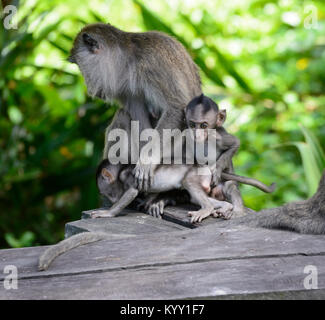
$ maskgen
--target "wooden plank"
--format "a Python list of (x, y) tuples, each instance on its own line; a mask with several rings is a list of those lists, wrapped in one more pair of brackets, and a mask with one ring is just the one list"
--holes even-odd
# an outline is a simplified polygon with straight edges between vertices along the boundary
[[(163, 219), (167, 220), (186, 227), (193, 229), (199, 227), (206, 226), (212, 224), (218, 223), (223, 220), (214, 218), (211, 216), (205, 219), (200, 223), (192, 223), (190, 222), (190, 218), (188, 216), (188, 211), (194, 211), (199, 209), (199, 207), (191, 204), (187, 204), (189, 205), (175, 206), (167, 206), (164, 210)], [(255, 212), (253, 210), (249, 208), (245, 208), (246, 214), (250, 214)]]
[[(209, 226), (191, 230), (172, 232), (164, 232), (139, 236), (135, 238), (128, 238), (102, 241), (76, 248), (58, 257), (47, 272), (37, 272), (37, 265), (38, 257), (45, 247), (1, 250), (0, 255), (0, 271), (5, 265), (12, 264), (18, 267), (20, 278), (46, 277), (79, 273), (86, 273), (157, 266), (162, 265), (210, 261), (238, 259), (242, 260), (259, 257), (281, 257), (300, 255), (325, 255), (325, 236), (303, 235), (291, 232), (262, 229), (254, 229), (243, 226), (232, 228), (217, 228), (217, 223)], [(4, 277), (0, 272), (0, 279)]]
[[(188, 215), (188, 211), (198, 210), (200, 207), (190, 204), (185, 204), (181, 206), (169, 206), (165, 207), (164, 212), (162, 219), (165, 221), (171, 222), (180, 226), (192, 229), (216, 223), (221, 219), (216, 219), (212, 217), (205, 218), (201, 223), (191, 223)], [(124, 217), (126, 222), (128, 218), (132, 219), (132, 217), (144, 217), (149, 215), (136, 211), (137, 210), (125, 209), (119, 216), (113, 219), (121, 219), (119, 218)], [(90, 219), (90, 211), (94, 210), (82, 211), (82, 219)], [(254, 212), (254, 211), (246, 207), (246, 211), (248, 214)], [(72, 231), (78, 233), (78, 229)], [(98, 208), (96, 210), (105, 209), (103, 208)], [(133, 219), (129, 221), (133, 223)], [(154, 224), (157, 225), (157, 223)]]
[(84, 219), (67, 223), (65, 227), (65, 238), (69, 237), (74, 234), (87, 231), (102, 232), (113, 235), (121, 235), (122, 237), (136, 235), (147, 234), (161, 232), (187, 230), (184, 226), (155, 218), (149, 215), (131, 210), (125, 210), (121, 216), (113, 218), (107, 218), (89, 219), (89, 215), (87, 211), (83, 212)]
[[(195, 228), (199, 225), (197, 224), (192, 224), (190, 221), (189, 217), (187, 215), (188, 211), (197, 209), (198, 208), (193, 205), (185, 205), (180, 207), (172, 206), (167, 206), (164, 210), (164, 215), (162, 216), (162, 220), (172, 222), (181, 226), (189, 228)], [(118, 218), (127, 216), (136, 215), (145, 215), (147, 214), (131, 209), (125, 209), (124, 211), (119, 214)], [(93, 210), (83, 211), (82, 214), (81, 218), (84, 219), (89, 219), (90, 217), (90, 212), (95, 210), (96, 211), (102, 209), (106, 209), (104, 208), (99, 208)]]
[[(296, 291), (300, 294), (305, 289), (303, 285), (306, 275), (304, 271), (305, 266), (310, 265), (316, 266), (318, 270), (318, 292), (309, 291), (318, 298), (325, 297), (325, 256), (286, 256), (288, 257), (253, 258), (244, 260), (239, 259), (178, 264), (163, 266), (156, 266), (133, 269), (52, 277), (51, 278), (43, 277), (18, 281), (18, 290), (5, 290), (0, 287), (0, 299), (132, 299), (166, 299), (225, 298), (229, 297), (234, 298), (252, 295), (256, 297), (269, 293), (275, 298), (282, 298), (288, 294), (294, 297)], [(308, 291), (305, 291), (304, 297), (308, 297)]]

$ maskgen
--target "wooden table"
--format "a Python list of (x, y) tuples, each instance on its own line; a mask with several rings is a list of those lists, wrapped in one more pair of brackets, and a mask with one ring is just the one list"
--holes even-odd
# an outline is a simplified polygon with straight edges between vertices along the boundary
[[(3, 271), (6, 265), (15, 265), (18, 269), (18, 289), (5, 290), (2, 282), (8, 274), (0, 273), (0, 299), (197, 299), (307, 299), (311, 298), (325, 299), (325, 236), (302, 235), (292, 232), (257, 228), (253, 229), (245, 226), (228, 227), (218, 219), (210, 218), (194, 229), (189, 229), (185, 210), (178, 208), (168, 208), (166, 214), (168, 221), (154, 218), (145, 214), (128, 211), (123, 216), (115, 218), (81, 220), (66, 224), (66, 236), (85, 231), (103, 231), (112, 235), (111, 239), (82, 246), (60, 256), (56, 259), (47, 271), (41, 272), (37, 270), (38, 257), (47, 247), (35, 247), (16, 249), (0, 250), (0, 270)], [(309, 274), (304, 273), (305, 267), (311, 265), (317, 268), (318, 289), (305, 289), (304, 280)]]

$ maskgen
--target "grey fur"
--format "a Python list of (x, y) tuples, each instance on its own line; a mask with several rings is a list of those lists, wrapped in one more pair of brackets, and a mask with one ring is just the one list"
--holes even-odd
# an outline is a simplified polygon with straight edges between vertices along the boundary
[(280, 207), (262, 210), (253, 214), (227, 222), (227, 224), (236, 225), (246, 224), (253, 227), (261, 227), (292, 230), (299, 233), (308, 234), (325, 234), (325, 171), (324, 171), (317, 191), (314, 196), (307, 200), (296, 202), (286, 204)]
[[(181, 128), (183, 117), (183, 111), (188, 102), (196, 96), (201, 94), (201, 81), (197, 67), (181, 43), (166, 34), (158, 32), (131, 33), (120, 30), (108, 24), (91, 24), (82, 29), (75, 39), (69, 60), (77, 63), (85, 79), (89, 94), (93, 96), (97, 96), (107, 101), (118, 99), (129, 112), (132, 119), (140, 121), (140, 131), (147, 126), (149, 116), (159, 119), (156, 127), (162, 139), (162, 130), (166, 128), (170, 129)], [(138, 163), (135, 169), (137, 186), (139, 190), (148, 189), (150, 182), (150, 168)], [(84, 41), (85, 33), (96, 46), (90, 49), (89, 44)], [(105, 141), (105, 153), (110, 147), (110, 143)], [(113, 121), (118, 121), (117, 116)], [(103, 157), (107, 157), (107, 152)]]
[(47, 269), (54, 259), (61, 254), (66, 252), (76, 247), (101, 240), (112, 237), (110, 235), (99, 232), (85, 232), (73, 236), (58, 243), (45, 250), (45, 252), (41, 255), (39, 259), (39, 263), (38, 267), (39, 271), (43, 271)]
[(245, 184), (251, 185), (254, 186), (267, 193), (271, 193), (275, 190), (276, 186), (275, 182), (270, 185), (272, 186), (268, 186), (264, 184), (256, 179), (246, 177), (237, 175), (233, 173), (228, 173), (222, 172), (221, 174), (221, 178), (224, 180), (231, 180)]

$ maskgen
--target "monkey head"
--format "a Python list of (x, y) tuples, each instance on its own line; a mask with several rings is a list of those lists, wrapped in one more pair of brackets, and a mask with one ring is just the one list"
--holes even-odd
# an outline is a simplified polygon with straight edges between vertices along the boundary
[(101, 195), (107, 198), (113, 203), (116, 203), (122, 196), (124, 192), (124, 187), (122, 182), (120, 181), (119, 176), (118, 166), (110, 164), (108, 160), (104, 159), (98, 167), (96, 175), (96, 180), (98, 189)]
[[(192, 99), (186, 107), (185, 112), (185, 118), (187, 127), (193, 131), (193, 136), (197, 142), (201, 142), (206, 141), (208, 136), (208, 129), (214, 129), (222, 126), (225, 121), (226, 117), (226, 110), (220, 110), (217, 104), (211, 99), (201, 94), (201, 95)], [(196, 130), (198, 129), (204, 129), (202, 130)]]
[(125, 71), (126, 65), (126, 61), (123, 57), (125, 50), (120, 50), (120, 45), (124, 32), (108, 24), (97, 23), (88, 25), (81, 30), (76, 37), (68, 59), (71, 62), (77, 64), (85, 80), (89, 95), (97, 97), (108, 101), (116, 96), (121, 85), (117, 82), (121, 80), (120, 76)]

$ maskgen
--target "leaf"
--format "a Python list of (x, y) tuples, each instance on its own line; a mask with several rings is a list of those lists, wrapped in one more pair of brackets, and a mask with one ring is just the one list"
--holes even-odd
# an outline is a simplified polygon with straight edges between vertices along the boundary
[(289, 145), (297, 147), (300, 153), (302, 160), (303, 167), (306, 180), (308, 187), (308, 195), (309, 197), (313, 195), (316, 191), (317, 190), (319, 181), (321, 177), (322, 172), (317, 165), (317, 163), (312, 151), (311, 147), (305, 142), (288, 142), (290, 143), (285, 143), (274, 147), (291, 146)]
[(57, 29), (59, 25), (63, 20), (63, 18), (60, 19), (54, 23), (48, 26), (43, 29), (42, 30), (39, 35), (34, 41), (34, 47), (35, 47), (43, 40), (53, 31)]
[(91, 10), (90, 9), (90, 13), (96, 22), (101, 22), (105, 23), (105, 19), (98, 15), (95, 11)]
[[(186, 42), (184, 38), (174, 33), (172, 29), (165, 24), (144, 6), (136, 0), (133, 1), (140, 7), (142, 13), (143, 19), (145, 25), (148, 30), (156, 30), (161, 31), (173, 36), (179, 41), (186, 47), (188, 51), (192, 51), (190, 45)], [(194, 56), (194, 60), (197, 64), (210, 80), (212, 80), (216, 84), (220, 86), (225, 87), (225, 85), (222, 80), (220, 76), (213, 70), (208, 68), (205, 63), (199, 52)]]
[(202, 58), (198, 56), (197, 55), (194, 59), (194, 60), (201, 69), (204, 72), (206, 76), (216, 84), (220, 86), (225, 87), (225, 85), (222, 80), (219, 76), (213, 69), (209, 69), (206, 65)]
[(56, 48), (64, 53), (64, 55), (68, 56), (69, 52), (69, 51), (61, 46), (55, 42), (51, 40), (48, 40), (50, 44)]
[(33, 232), (29, 231), (25, 231), (18, 240), (16, 237), (12, 234), (14, 233), (6, 233), (5, 235), (5, 239), (10, 246), (15, 248), (19, 248), (29, 246), (31, 246), (35, 238), (35, 234)]
[(248, 93), (252, 93), (252, 90), (246, 82), (239, 74), (235, 69), (232, 62), (229, 61), (220, 51), (220, 50), (213, 46), (205, 46), (211, 51), (217, 55), (215, 56), (217, 56), (221, 66), (235, 79), (239, 86), (243, 89)]
[[(205, 44), (204, 47), (208, 49), (217, 56), (220, 63), (220, 66), (224, 68), (226, 72), (232, 76), (238, 84), (243, 89), (248, 93), (252, 93), (252, 90), (247, 83), (243, 78), (236, 70), (234, 67), (232, 62), (223, 54), (222, 54), (220, 50), (214, 46), (212, 46)], [(202, 35), (206, 34), (206, 32), (202, 30), (201, 25), (196, 26), (194, 27), (191, 21), (187, 15), (181, 14), (181, 16), (188, 26), (190, 26), (193, 32), (198, 36), (202, 36)], [(216, 81), (217, 84), (224, 86), (223, 82), (221, 81), (222, 84), (220, 84), (220, 79)]]
[(305, 140), (309, 146), (315, 158), (318, 167), (321, 172), (325, 167), (325, 154), (318, 140), (314, 134), (308, 129), (303, 126), (300, 126), (301, 130), (304, 134)]

